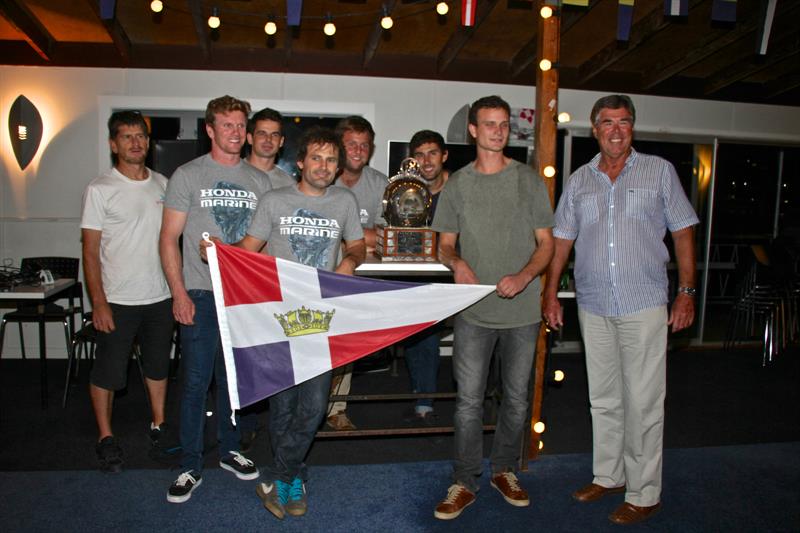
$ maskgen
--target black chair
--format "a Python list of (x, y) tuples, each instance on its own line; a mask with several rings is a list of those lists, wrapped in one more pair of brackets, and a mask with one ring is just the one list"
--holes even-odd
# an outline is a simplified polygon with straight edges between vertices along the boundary
[[(41, 313), (37, 305), (21, 305), (14, 311), (5, 314), (0, 325), (0, 358), (2, 354), (6, 324), (13, 321), (18, 324), (22, 357), (26, 358), (23, 330), (22, 323), (38, 323), (43, 314), (45, 322), (61, 322), (64, 326), (66, 346), (69, 355), (72, 335), (75, 330), (75, 316), (79, 314), (83, 317), (83, 287), (81, 282), (77, 281), (65, 297), (68, 301), (67, 307), (49, 302)], [(56, 278), (70, 278), (78, 280), (79, 274), (80, 262), (79, 258), (59, 257), (23, 258), (20, 269), (23, 274), (35, 274), (42, 270), (49, 270)]]

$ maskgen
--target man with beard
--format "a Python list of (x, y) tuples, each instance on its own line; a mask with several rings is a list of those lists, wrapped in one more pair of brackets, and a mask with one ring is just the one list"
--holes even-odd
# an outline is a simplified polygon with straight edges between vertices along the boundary
[[(262, 195), (273, 187), (262, 172), (242, 161), (240, 154), (245, 141), (249, 103), (226, 95), (209, 102), (205, 114), (206, 130), (211, 140), (211, 152), (176, 169), (168, 185), (160, 238), (161, 262), (172, 294), (174, 317), (181, 325), (183, 388), (180, 411), (180, 441), (183, 453), (180, 466), (181, 473), (169, 489), (167, 498), (170, 503), (186, 502), (202, 481), (204, 424), (206, 419), (206, 396), (213, 377), (216, 385), (216, 412), (220, 457), (219, 465), (244, 480), (258, 478), (258, 471), (252, 462), (239, 453), (239, 429), (232, 424), (226, 374), (221, 348), (216, 312), (209, 271), (194, 247), (203, 233), (214, 227), (225, 242), (234, 243), (243, 238)], [(183, 259), (178, 246), (178, 240), (183, 234)]]
[(123, 464), (122, 452), (111, 426), (114, 392), (126, 386), (128, 364), (134, 340), (138, 339), (151, 411), (150, 436), (154, 446), (162, 436), (170, 351), (174, 325), (169, 289), (163, 274), (158, 253), (158, 241), (167, 179), (144, 166), (149, 144), (147, 123), (138, 111), (120, 111), (112, 114), (108, 122), (110, 148), (113, 155), (114, 167), (88, 185), (84, 195), (81, 225), (84, 275), (92, 304), (92, 321), (97, 334), (97, 346), (89, 388), (99, 433), (96, 451), (103, 472), (120, 472)]
[[(337, 136), (329, 129), (312, 127), (300, 138), (297, 163), (302, 175), (298, 184), (269, 192), (262, 197), (247, 234), (236, 246), (259, 253), (266, 245), (266, 252), (270, 255), (320, 269), (350, 275), (365, 258), (366, 249), (355, 197), (349, 190), (331, 186), (340, 164), (341, 152)], [(304, 461), (325, 413), (331, 380), (330, 371), (269, 397), (270, 435), (272, 457), (265, 470), (268, 480), (258, 485), (257, 492), (265, 507), (280, 520), (287, 514), (301, 516), (307, 512), (306, 494), (307, 468)], [(201, 254), (205, 246), (201, 242)]]

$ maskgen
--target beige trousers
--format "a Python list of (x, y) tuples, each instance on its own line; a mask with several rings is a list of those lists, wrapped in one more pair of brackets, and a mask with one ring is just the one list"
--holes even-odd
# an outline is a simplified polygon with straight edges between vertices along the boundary
[(604, 487), (626, 486), (625, 501), (638, 506), (650, 506), (660, 502), (662, 471), (662, 452), (666, 371), (667, 323), (668, 317), (666, 305), (619, 317), (602, 317), (584, 311), (579, 308), (578, 312), (585, 349), (593, 432), (593, 482)]

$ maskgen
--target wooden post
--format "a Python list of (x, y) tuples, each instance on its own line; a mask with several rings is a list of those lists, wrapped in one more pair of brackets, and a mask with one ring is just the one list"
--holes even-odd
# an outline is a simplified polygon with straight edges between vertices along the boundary
[[(557, 6), (553, 6), (554, 15), (546, 19), (538, 15), (537, 44), (537, 57), (533, 64), (536, 69), (536, 82), (534, 152), (533, 167), (545, 181), (552, 205), (554, 205), (555, 183), (556, 176), (545, 177), (544, 170), (547, 166), (556, 167), (558, 96), (558, 72), (557, 63), (559, 59), (560, 39), (560, 17), (557, 12)], [(531, 404), (531, 415), (529, 433), (529, 444), (527, 452), (530, 459), (536, 459), (539, 453), (540, 435), (533, 430), (534, 424), (541, 420), (547, 351), (546, 342), (546, 329), (543, 323), (537, 340), (535, 366), (532, 378), (534, 380)], [(543, 72), (538, 64), (543, 58), (552, 62), (552, 69)], [(537, 11), (547, 3), (543, 0), (537, 0)], [(542, 275), (542, 285), (546, 281)]]

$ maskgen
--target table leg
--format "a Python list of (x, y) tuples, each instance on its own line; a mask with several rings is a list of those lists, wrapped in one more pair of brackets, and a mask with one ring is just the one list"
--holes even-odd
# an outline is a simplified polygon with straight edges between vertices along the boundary
[(40, 370), (41, 402), (42, 409), (47, 409), (48, 405), (46, 354), (46, 343), (45, 326), (44, 311), (42, 309), (38, 323), (39, 334)]

